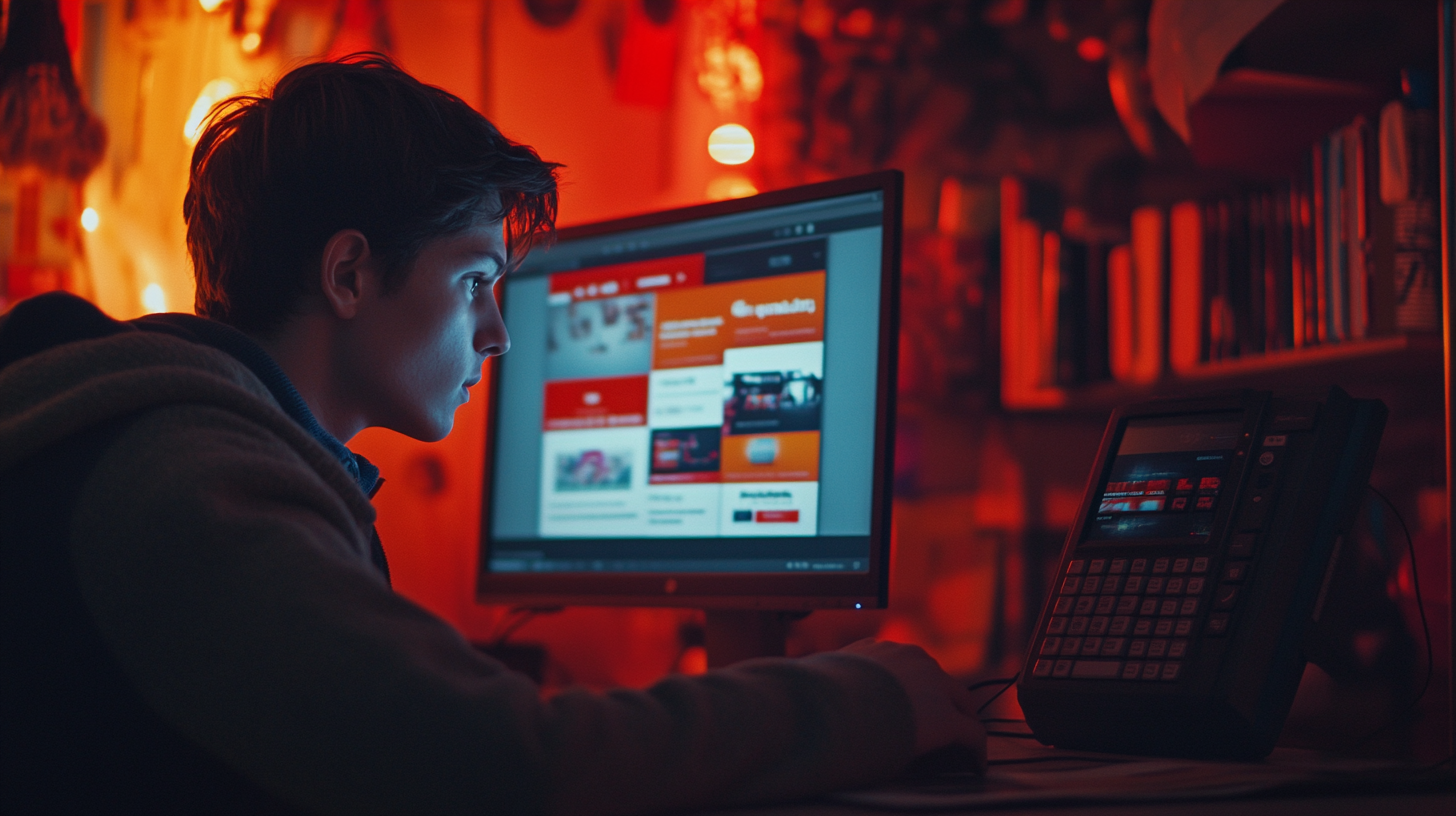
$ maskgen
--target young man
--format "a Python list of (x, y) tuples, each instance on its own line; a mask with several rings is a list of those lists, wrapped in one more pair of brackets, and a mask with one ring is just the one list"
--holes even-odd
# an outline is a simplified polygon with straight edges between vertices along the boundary
[(918, 648), (870, 642), (806, 659), (757, 661), (697, 678), (671, 677), (645, 691), (564, 692), (544, 700), (527, 680), (476, 652), (449, 626), (390, 591), (369, 503), (379, 472), (343, 444), (364, 427), (383, 426), (426, 441), (443, 438), (487, 358), (510, 347), (491, 287), (555, 220), (555, 166), (510, 141), (459, 99), (414, 80), (384, 60), (358, 59), (299, 67), (266, 96), (240, 100), (213, 120), (197, 146), (184, 211), (197, 281), (197, 316), (163, 315), (120, 324), (70, 296), (44, 296), (18, 305), (0, 324), (0, 597), (4, 610), (1, 810), (27, 811), (645, 812), (796, 797), (888, 777), (917, 754), (955, 744), (982, 753), (985, 740), (967, 694)]

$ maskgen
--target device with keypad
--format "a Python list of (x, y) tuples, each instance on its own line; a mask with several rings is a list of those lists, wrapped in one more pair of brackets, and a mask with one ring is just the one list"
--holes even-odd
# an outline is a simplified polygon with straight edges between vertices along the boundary
[(1357, 399), (1334, 387), (1321, 399), (1279, 398), (1268, 392), (1246, 391), (1224, 397), (1146, 403), (1119, 409), (1110, 420), (1078, 519), (1073, 526), (1018, 681), (1019, 701), (1035, 737), (1047, 744), (1078, 749), (1187, 756), (1258, 757), (1270, 752), (1292, 702), (1305, 662), (1303, 644), (1327, 599), (1339, 539), (1352, 525), (1387, 416), (1383, 402)]

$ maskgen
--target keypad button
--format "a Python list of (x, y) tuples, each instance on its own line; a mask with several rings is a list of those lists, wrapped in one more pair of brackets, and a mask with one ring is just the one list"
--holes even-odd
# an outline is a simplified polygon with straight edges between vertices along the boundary
[(1191, 618), (1181, 618), (1174, 624), (1174, 634), (1180, 636), (1187, 636), (1191, 634), (1193, 630), (1194, 620)]
[(1188, 578), (1186, 585), (1186, 592), (1190, 595), (1196, 595), (1201, 594), (1204, 589), (1206, 579), (1201, 577)]
[(1148, 559), (1143, 558), (1132, 559), (1131, 566), (1131, 572), (1134, 574), (1141, 574), (1146, 572), (1148, 568)]
[(1062, 659), (1055, 662), (1052, 674), (1053, 678), (1065, 678), (1070, 675), (1074, 661)]
[(1090, 575), (1082, 580), (1081, 594), (1095, 594), (1099, 591), (1101, 584), (1101, 580), (1100, 576)]
[(1216, 589), (1214, 595), (1214, 608), (1220, 610), (1227, 610), (1233, 608), (1237, 600), (1239, 592), (1239, 586), (1230, 584), (1221, 584)]
[(1071, 613), (1075, 602), (1073, 598), (1069, 597), (1059, 597), (1054, 601), (1053, 612), (1056, 615), (1067, 615)]
[(1126, 572), (1128, 564), (1128, 559), (1122, 558), (1116, 558), (1109, 561), (1108, 573), (1120, 575)]
[(1171, 559), (1167, 558), (1159, 558), (1154, 561), (1152, 572), (1155, 574), (1162, 574), (1167, 573), (1170, 567)]
[(1179, 599), (1166, 599), (1161, 602), (1159, 614), (1165, 616), (1172, 616), (1177, 614), (1179, 603)]
[(1047, 633), (1051, 635), (1059, 635), (1065, 633), (1068, 627), (1069, 618), (1065, 617), (1052, 617), (1047, 626)]
[(1228, 549), (1229, 556), (1233, 558), (1243, 558), (1247, 559), (1252, 557), (1257, 537), (1257, 533), (1240, 533), (1235, 536)]
[(1105, 571), (1106, 565), (1106, 559), (1093, 559), (1088, 562), (1087, 572), (1091, 575), (1098, 575)]
[(1129, 657), (1140, 658), (1146, 656), (1149, 641), (1144, 639), (1134, 639), (1129, 643), (1128, 654)]
[(1139, 611), (1140, 615), (1148, 616), (1156, 614), (1159, 601), (1155, 598), (1145, 598), (1142, 602)]
[(1181, 594), (1184, 590), (1184, 578), (1169, 578), (1165, 586), (1165, 592), (1170, 595), (1177, 594)]
[(1186, 616), (1196, 615), (1199, 611), (1200, 599), (1196, 597), (1185, 597), (1181, 602), (1179, 609), (1179, 614)]
[(1068, 634), (1075, 635), (1081, 635), (1085, 634), (1087, 628), (1090, 620), (1087, 616), (1074, 616), (1071, 620), (1068, 630)]
[(1095, 609), (1097, 615), (1111, 615), (1117, 603), (1117, 598), (1109, 595), (1105, 595), (1098, 598)]
[(1233, 561), (1225, 564), (1222, 579), (1223, 581), (1237, 583), (1245, 580), (1250, 562), (1244, 561)]
[(1121, 576), (1112, 575), (1104, 578), (1100, 592), (1105, 595), (1117, 593), (1121, 587), (1122, 581)]
[(1157, 620), (1154, 626), (1153, 632), (1155, 636), (1164, 637), (1172, 634), (1174, 629), (1175, 621), (1169, 618), (1163, 618)]
[(1100, 679), (1105, 680), (1118, 679), (1121, 669), (1121, 665), (1118, 661), (1078, 660), (1075, 665), (1071, 676), (1078, 679)]
[(1190, 565), (1190, 558), (1178, 558), (1174, 560), (1172, 567), (1172, 572), (1175, 574), (1183, 574), (1188, 572)]
[[(1143, 664), (1139, 661), (1128, 661), (1123, 667), (1121, 679), (1126, 680), (1135, 680), (1139, 678)], [(1050, 674), (1050, 664), (1047, 668), (1047, 673)], [(1038, 661), (1039, 668), (1041, 661)], [(1047, 676), (1045, 675), (1035, 675), (1038, 676)]]
[(1143, 680), (1157, 680), (1161, 674), (1162, 666), (1161, 662), (1150, 662), (1144, 663), (1142, 677)]
[(1102, 647), (1100, 653), (1101, 657), (1115, 657), (1120, 656), (1125, 648), (1127, 642), (1126, 638), (1114, 637), (1103, 638)]
[(1138, 596), (1134, 595), (1124, 595), (1118, 599), (1116, 607), (1116, 613), (1120, 615), (1131, 615), (1136, 609), (1139, 602)]
[(1059, 652), (1061, 645), (1061, 637), (1046, 637), (1043, 641), (1039, 654), (1044, 655), (1053, 655)]
[(1276, 458), (1274, 453), (1270, 451), (1265, 451), (1260, 454), (1258, 460), (1259, 464), (1264, 467), (1267, 467), (1273, 464)]
[(1154, 577), (1147, 580), (1146, 588), (1147, 594), (1162, 594), (1164, 590), (1166, 579), (1159, 577)]
[(1153, 627), (1153, 618), (1140, 618), (1133, 624), (1133, 634), (1138, 637), (1151, 635)]
[(1147, 656), (1149, 657), (1160, 658), (1167, 655), (1168, 641), (1165, 639), (1155, 639), (1150, 641)]
[(1076, 595), (1080, 589), (1081, 583), (1081, 579), (1077, 577), (1073, 576), (1064, 579), (1061, 588), (1061, 594), (1068, 595)]
[(1074, 613), (1080, 615), (1086, 615), (1091, 613), (1096, 603), (1096, 599), (1092, 597), (1083, 596), (1075, 600)]
[(1054, 663), (1052, 660), (1037, 660), (1033, 667), (1032, 676), (1038, 678), (1045, 678), (1051, 676)]
[(1067, 572), (1068, 575), (1080, 575), (1085, 571), (1086, 561), (1081, 559), (1075, 559), (1069, 562)]
[(1179, 678), (1181, 671), (1181, 663), (1174, 661), (1165, 662), (1162, 668), (1161, 679), (1164, 681), (1174, 681)]
[(1210, 616), (1205, 629), (1206, 633), (1211, 636), (1220, 636), (1226, 634), (1229, 628), (1230, 618), (1229, 614), (1214, 614)]
[(1080, 652), (1081, 656), (1095, 656), (1100, 652), (1103, 638), (1099, 637), (1088, 637), (1083, 639), (1082, 646)]
[(1130, 594), (1137, 594), (1143, 591), (1146, 581), (1145, 577), (1135, 575), (1127, 578), (1124, 588), (1124, 591)]
[(1192, 564), (1192, 572), (1196, 574), (1202, 574), (1207, 572), (1209, 568), (1209, 559), (1206, 557), (1198, 557), (1193, 559)]
[(1110, 622), (1110, 618), (1106, 616), (1097, 616), (1092, 618), (1091, 622), (1088, 629), (1088, 634), (1096, 636), (1106, 635)]
[(1170, 642), (1168, 647), (1167, 656), (1171, 658), (1181, 659), (1187, 656), (1189, 642), (1184, 639), (1175, 639)]
[(1082, 638), (1078, 637), (1068, 637), (1063, 639), (1060, 648), (1060, 654), (1064, 656), (1074, 656), (1080, 651), (1082, 643)]
[(1122, 615), (1113, 618), (1109, 626), (1108, 634), (1116, 636), (1122, 636), (1128, 634), (1131, 629), (1132, 618), (1126, 615)]

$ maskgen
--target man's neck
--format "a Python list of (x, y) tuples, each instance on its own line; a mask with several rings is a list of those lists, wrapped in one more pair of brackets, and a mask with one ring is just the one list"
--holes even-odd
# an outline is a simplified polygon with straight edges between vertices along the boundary
[(321, 426), (340, 441), (346, 443), (367, 426), (366, 418), (353, 406), (358, 404), (349, 398), (340, 382), (337, 355), (339, 341), (333, 326), (319, 315), (303, 314), (290, 319), (283, 327), (267, 335), (250, 335), (275, 361), (289, 379)]

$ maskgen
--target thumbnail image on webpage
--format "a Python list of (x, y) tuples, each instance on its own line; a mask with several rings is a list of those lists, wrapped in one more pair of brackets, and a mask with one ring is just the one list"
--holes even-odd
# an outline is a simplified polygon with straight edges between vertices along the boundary
[(816, 535), (823, 392), (825, 270), (799, 271), (707, 284), (703, 253), (554, 273), (549, 280), (539, 535), (560, 538), (804, 536)]

